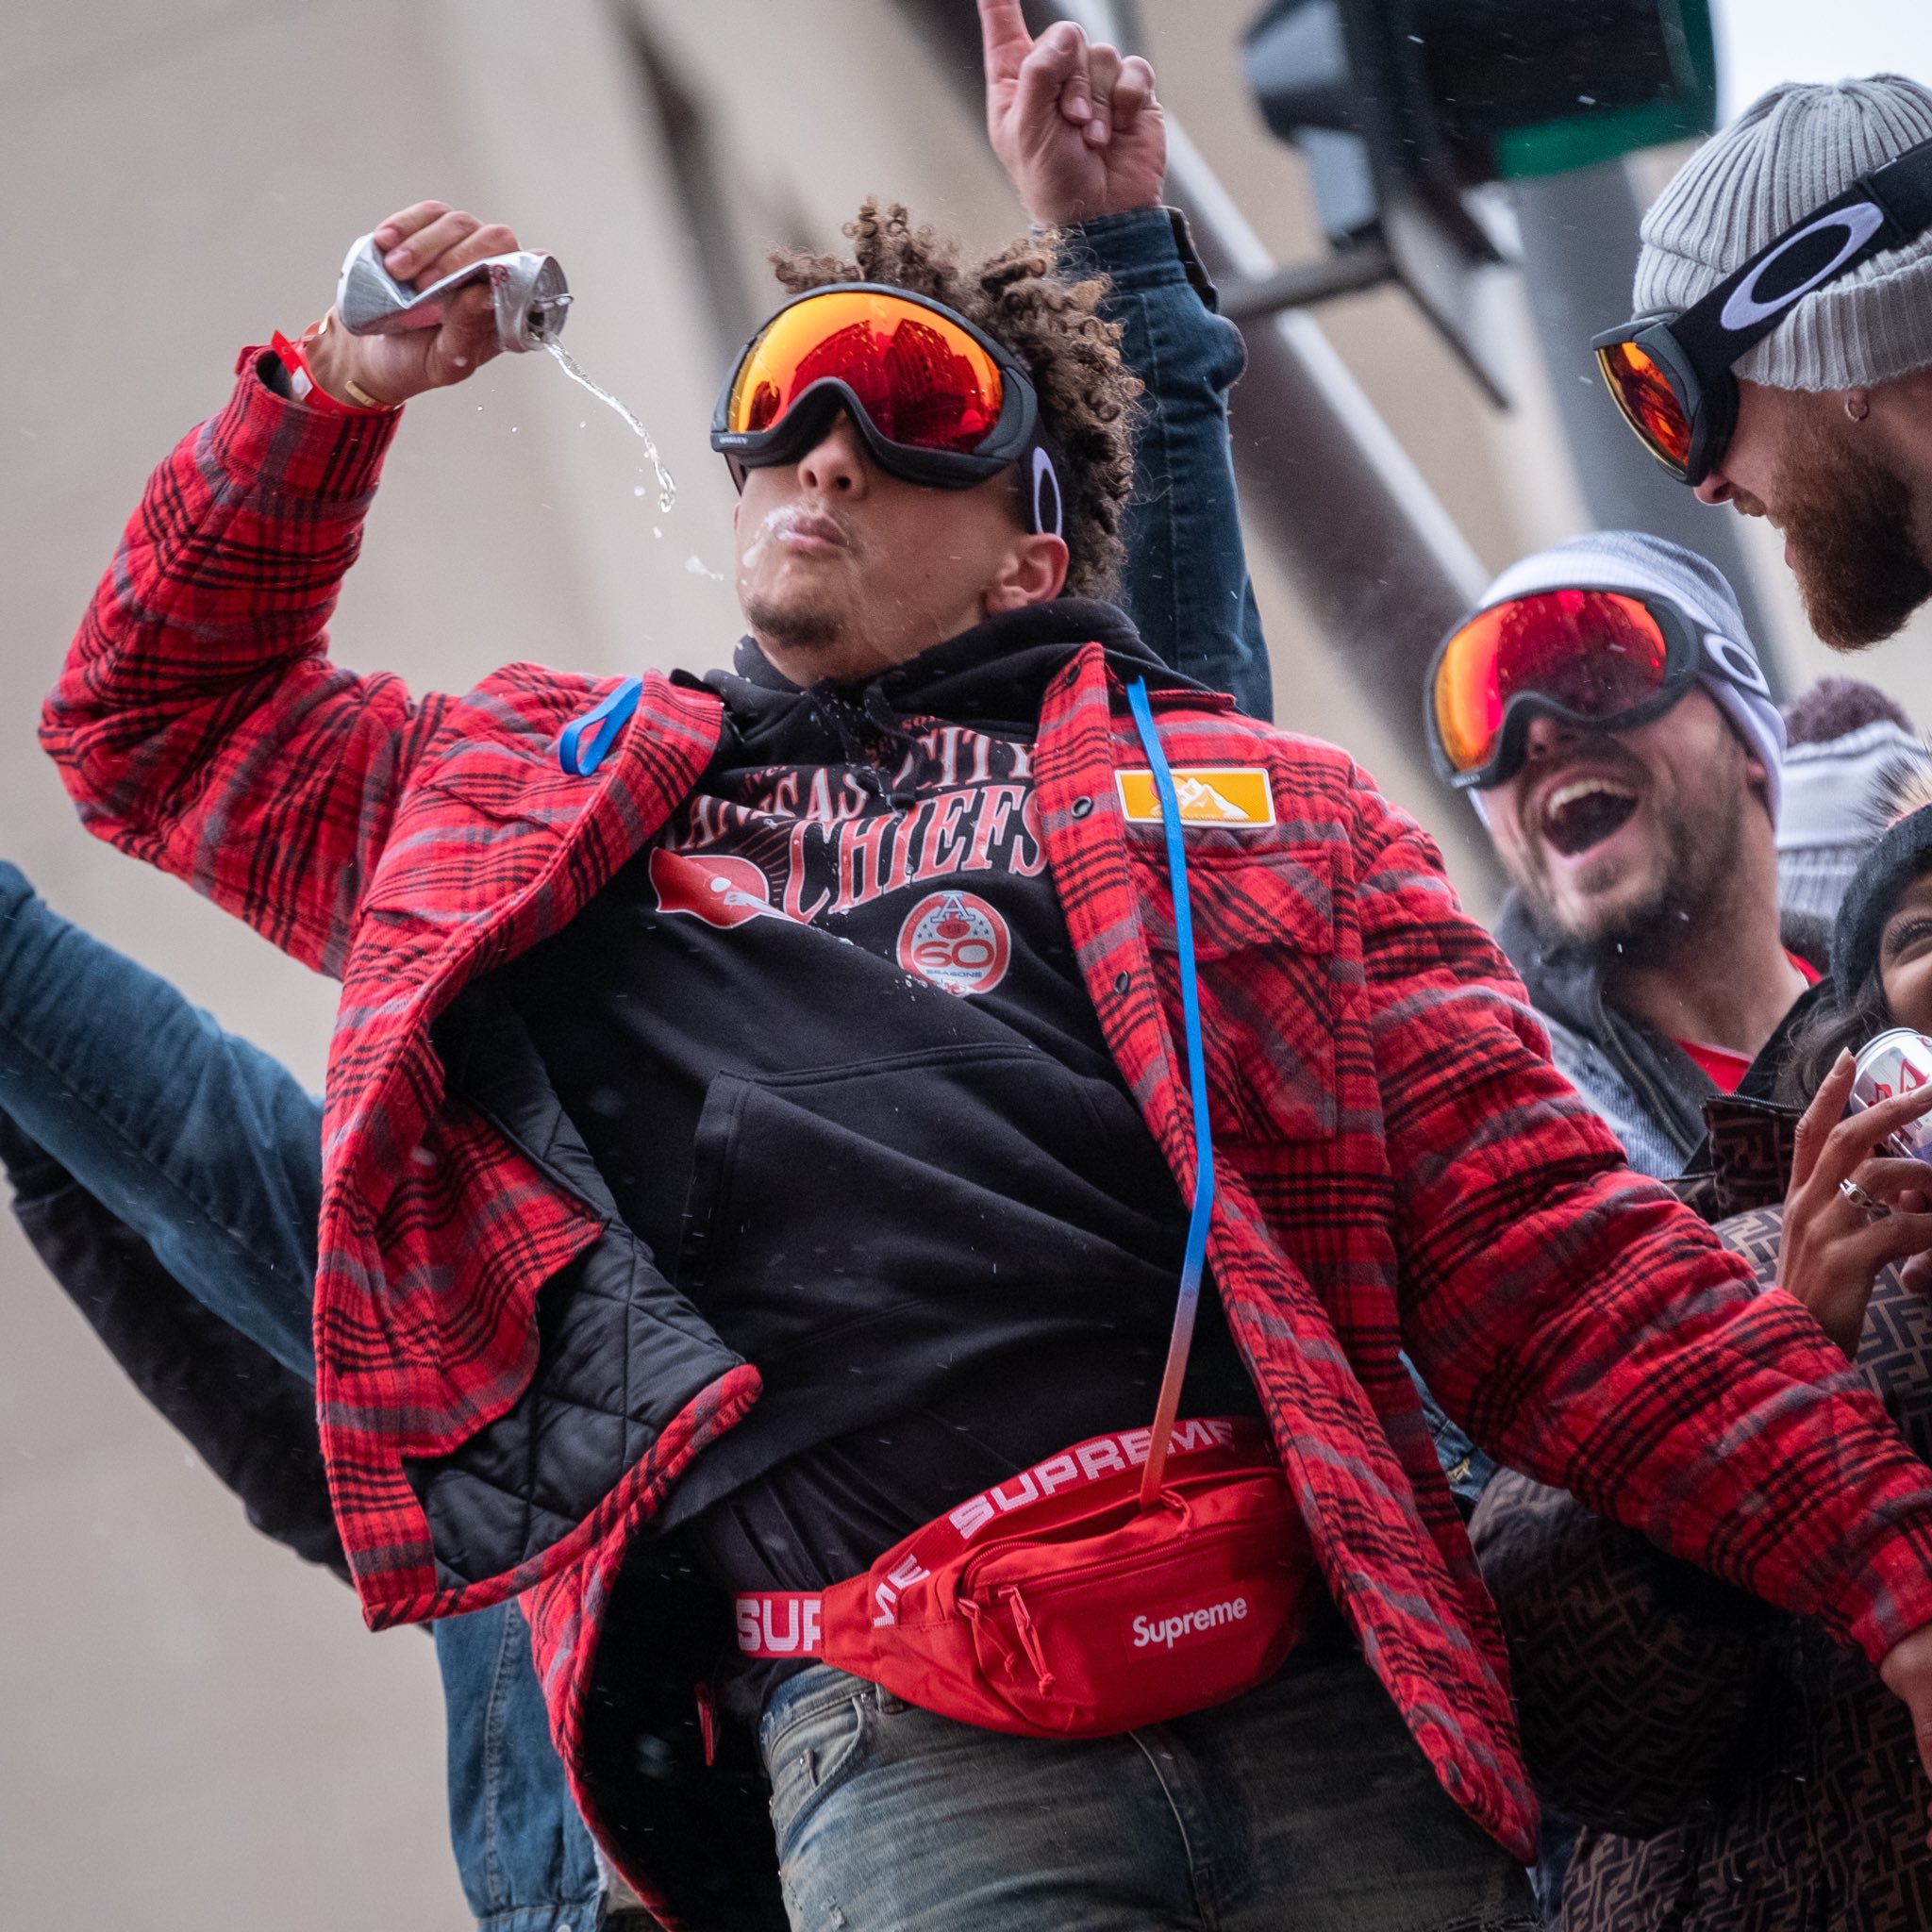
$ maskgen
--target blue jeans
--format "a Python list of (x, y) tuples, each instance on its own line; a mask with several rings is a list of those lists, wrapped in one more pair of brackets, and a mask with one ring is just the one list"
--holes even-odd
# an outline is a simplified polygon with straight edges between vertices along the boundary
[[(52, 913), (14, 867), (0, 861), (0, 1108), (102, 1204), (139, 1233), (182, 1287), (288, 1367), (312, 1381), (311, 1312), (321, 1190), (320, 1108), (283, 1067), (188, 1004), (169, 983)], [(522, 1614), (513, 1603), (438, 1624), (434, 1631), (446, 1704), (451, 1836), (470, 1907), (489, 1932), (587, 1932), (597, 1924), (602, 1888), (589, 1835), (575, 1808), (550, 1735)]]
[(1276, 1679), (1233, 1703), (1115, 1739), (1064, 1743), (1013, 1738), (937, 1718), (857, 1677), (817, 1665), (780, 1685), (759, 1728), (789, 1915), (803, 1932), (1119, 1932), (1125, 1927), (1219, 1932), (1528, 1932), (1539, 1924), (1524, 1874), (1444, 1793), (1393, 1705), (1352, 1648), (1292, 1659)]

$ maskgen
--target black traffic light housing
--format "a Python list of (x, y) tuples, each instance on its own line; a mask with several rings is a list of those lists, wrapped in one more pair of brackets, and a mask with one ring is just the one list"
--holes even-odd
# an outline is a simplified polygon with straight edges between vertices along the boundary
[(1708, 131), (1715, 122), (1715, 61), (1707, 0), (1273, 0), (1245, 35), (1244, 66), (1271, 131), (1295, 144), (1307, 159), (1324, 229), (1337, 248), (1383, 247), (1391, 268), (1499, 404), (1505, 392), (1474, 306), (1475, 274), (1503, 258), (1467, 197), (1473, 188), (1589, 165), (1630, 149)]

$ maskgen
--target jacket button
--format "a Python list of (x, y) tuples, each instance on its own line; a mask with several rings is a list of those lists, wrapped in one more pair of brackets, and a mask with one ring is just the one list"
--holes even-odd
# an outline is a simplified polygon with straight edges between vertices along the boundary
[(1128, 991), (1131, 984), (1130, 974), (1124, 970), (1116, 974), (1113, 984), (1115, 993), (1124, 995)]
[(1090, 814), (1093, 808), (1093, 800), (1089, 796), (1081, 796), (1074, 801), (1071, 808), (1072, 815), (1076, 819), (1083, 819)]

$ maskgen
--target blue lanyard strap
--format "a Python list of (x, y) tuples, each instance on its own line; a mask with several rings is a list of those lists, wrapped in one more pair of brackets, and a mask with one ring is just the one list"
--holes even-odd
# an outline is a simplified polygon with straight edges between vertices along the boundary
[(558, 749), (560, 767), (567, 775), (588, 777), (595, 772), (626, 722), (639, 707), (642, 680), (630, 676), (615, 687), (597, 706), (565, 726), (559, 738)]
[(1169, 870), (1196, 1159), (1195, 1188), (1184, 1252), (1178, 1299), (1141, 1491), (1143, 1507), (1158, 1494), (1193, 1334), (1214, 1194), (1214, 1166), (1187, 867), (1181, 818), (1173, 775), (1158, 738), (1143, 678), (1138, 678), (1128, 687), (1128, 700), (1159, 801)]

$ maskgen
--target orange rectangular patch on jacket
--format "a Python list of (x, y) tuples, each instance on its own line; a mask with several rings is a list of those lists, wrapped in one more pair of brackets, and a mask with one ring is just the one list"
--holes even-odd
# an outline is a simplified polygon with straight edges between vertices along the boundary
[[(1263, 767), (1178, 767), (1172, 772), (1182, 823), (1263, 827), (1276, 824), (1269, 773)], [(1125, 820), (1131, 824), (1158, 824), (1163, 816), (1152, 772), (1145, 767), (1116, 771), (1116, 789)]]

